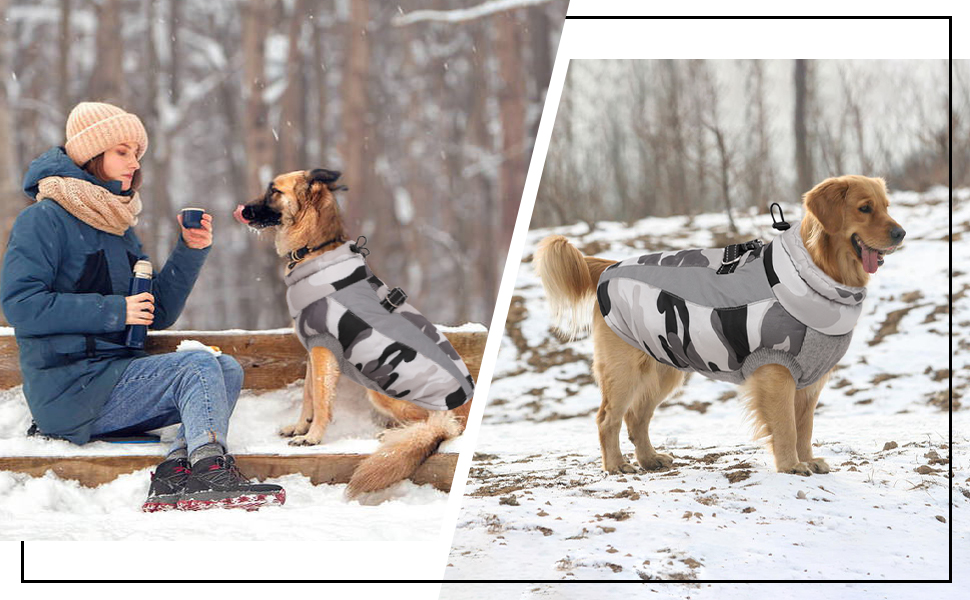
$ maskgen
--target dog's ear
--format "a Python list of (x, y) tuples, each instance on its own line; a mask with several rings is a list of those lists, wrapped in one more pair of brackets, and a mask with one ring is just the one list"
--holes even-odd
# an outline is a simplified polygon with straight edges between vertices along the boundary
[(341, 172), (324, 169), (313, 169), (310, 173), (307, 179), (307, 184), (311, 185), (316, 182), (324, 183), (330, 191), (347, 190), (347, 187), (343, 185), (339, 185), (335, 183), (341, 176)]
[(804, 195), (804, 203), (806, 208), (821, 224), (824, 230), (829, 233), (837, 233), (842, 230), (846, 199), (849, 188), (849, 183), (841, 178), (829, 178), (820, 183)]

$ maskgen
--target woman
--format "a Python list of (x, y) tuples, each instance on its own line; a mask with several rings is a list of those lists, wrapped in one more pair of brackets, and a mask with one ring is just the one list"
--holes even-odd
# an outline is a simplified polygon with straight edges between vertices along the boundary
[(55, 147), (32, 162), (25, 177), (24, 192), (37, 202), (22, 211), (13, 225), (0, 278), (0, 301), (18, 341), (25, 396), (39, 431), (82, 445), (98, 434), (126, 435), (182, 422), (169, 454), (154, 472), (144, 510), (195, 509), (225, 506), (255, 507), (266, 504), (282, 504), (285, 494), (280, 486), (251, 484), (239, 473), (225, 449), (228, 420), (240, 391), (243, 371), (234, 359), (201, 351), (151, 355), (125, 347), (125, 328), (129, 325), (147, 325), (154, 329), (166, 329), (178, 318), (212, 244), (212, 217), (204, 215), (202, 229), (180, 229), (180, 237), (164, 268), (154, 274), (153, 292), (127, 296), (133, 263), (145, 257), (140, 242), (132, 228), (142, 207), (137, 191), (141, 180), (140, 163), (148, 144), (146, 131), (138, 117), (110, 104), (85, 102), (72, 109), (67, 121), (65, 147)]

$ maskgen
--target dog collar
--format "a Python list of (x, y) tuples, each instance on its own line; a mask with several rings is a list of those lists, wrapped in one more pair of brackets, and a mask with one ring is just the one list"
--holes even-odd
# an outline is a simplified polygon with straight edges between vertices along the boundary
[(296, 250), (288, 252), (286, 256), (292, 261), (288, 264), (288, 268), (292, 269), (310, 253), (314, 252), (332, 244), (345, 241), (342, 236), (338, 236), (312, 248), (305, 246)]

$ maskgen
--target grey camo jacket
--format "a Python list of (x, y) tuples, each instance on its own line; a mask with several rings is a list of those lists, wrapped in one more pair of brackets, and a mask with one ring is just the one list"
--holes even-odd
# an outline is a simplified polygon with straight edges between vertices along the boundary
[(845, 286), (834, 281), (814, 264), (801, 238), (799, 223), (793, 223), (792, 227), (761, 248), (743, 254), (734, 273), (718, 274), (724, 249), (694, 249), (650, 254), (618, 262), (604, 271), (596, 287), (599, 308), (610, 328), (626, 342), (649, 353), (655, 360), (682, 370), (695, 371), (713, 379), (739, 383), (764, 364), (781, 364), (789, 369), (799, 389), (815, 383), (839, 361), (846, 351), (866, 294), (865, 288)]
[(361, 385), (391, 397), (408, 401), (428, 410), (449, 410), (462, 405), (473, 396), (474, 382), (461, 358), (447, 339), (433, 324), (406, 302), (391, 312), (380, 304), (390, 290), (369, 269), (363, 256), (352, 248), (353, 244), (348, 242), (339, 247), (298, 265), (285, 278), (289, 311), (295, 322), (295, 330), (302, 344), (307, 348), (323, 346), (331, 350), (338, 359), (342, 373)]

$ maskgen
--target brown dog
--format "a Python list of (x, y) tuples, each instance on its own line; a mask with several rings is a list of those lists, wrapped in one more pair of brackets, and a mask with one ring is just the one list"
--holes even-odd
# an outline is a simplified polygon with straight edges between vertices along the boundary
[[(591, 316), (594, 347), (594, 374), (603, 394), (597, 418), (604, 470), (613, 473), (636, 472), (620, 453), (619, 432), (624, 419), (641, 468), (650, 470), (671, 466), (673, 457), (656, 451), (649, 440), (649, 423), (657, 406), (684, 381), (684, 372), (659, 361), (617, 336), (596, 307), (596, 281), (616, 261), (584, 256), (561, 236), (550, 236), (541, 241), (534, 260), (556, 320), (566, 323), (559, 328), (572, 336), (588, 330)], [(817, 267), (839, 284), (863, 288), (888, 253), (895, 251), (906, 232), (888, 214), (889, 201), (883, 179), (858, 176), (844, 176), (825, 180), (803, 196), (806, 213), (799, 232), (808, 254)], [(796, 382), (788, 368), (779, 364), (766, 364), (757, 368), (744, 382), (743, 389), (755, 419), (757, 436), (770, 439), (777, 471), (805, 475), (830, 472), (824, 459), (814, 457), (811, 444), (814, 409), (830, 371), (808, 386), (796, 390)]]
[[(275, 243), (278, 254), (290, 258), (287, 274), (300, 262), (338, 247), (348, 239), (333, 191), (348, 189), (336, 183), (341, 173), (320, 169), (310, 171), (296, 171), (276, 176), (269, 185), (264, 197), (237, 208), (234, 215), (238, 221), (257, 229), (277, 227)], [(464, 428), (471, 402), (449, 411), (429, 411), (408, 402), (391, 398), (368, 389), (367, 396), (375, 408), (394, 423), (405, 427), (385, 432), (381, 448), (357, 467), (346, 492), (350, 497), (384, 488), (410, 476), (438, 447), (442, 441), (460, 435)], [(332, 406), (340, 373), (339, 361), (328, 348), (313, 347), (309, 353), (301, 414), (297, 423), (280, 429), (280, 435), (291, 438), (290, 445), (313, 445), (320, 444), (331, 418)]]

